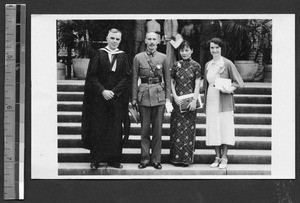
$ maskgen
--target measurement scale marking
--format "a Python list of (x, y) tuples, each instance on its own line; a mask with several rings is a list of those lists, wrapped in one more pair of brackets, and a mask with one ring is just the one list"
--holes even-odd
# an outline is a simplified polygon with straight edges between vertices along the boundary
[(4, 200), (24, 199), (24, 153), (25, 127), (24, 122), (25, 118), (25, 58), (26, 10), (25, 4), (6, 4), (5, 7), (5, 60), (5, 91), (4, 128), (4, 136), (5, 140), (4, 153)]

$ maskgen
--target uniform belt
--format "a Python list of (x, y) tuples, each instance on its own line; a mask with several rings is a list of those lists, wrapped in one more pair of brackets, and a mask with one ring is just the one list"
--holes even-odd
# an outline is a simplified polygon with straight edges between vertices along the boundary
[(141, 78), (141, 83), (145, 83), (152, 84), (161, 83), (162, 81), (162, 79), (157, 77), (155, 78), (150, 78), (152, 77), (148, 78)]

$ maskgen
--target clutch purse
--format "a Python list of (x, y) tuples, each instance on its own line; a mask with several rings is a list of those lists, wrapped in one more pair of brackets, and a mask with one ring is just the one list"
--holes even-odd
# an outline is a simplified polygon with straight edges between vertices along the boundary
[[(192, 102), (194, 94), (195, 93), (190, 93), (192, 94), (188, 94), (180, 96), (179, 95), (179, 99), (180, 99), (184, 102), (178, 107), (180, 108), (180, 112), (183, 113), (189, 111), (189, 110), (188, 106), (190, 102)], [(200, 94), (199, 93), (198, 99), (196, 101), (196, 109), (202, 108), (203, 104), (201, 100)]]
[(220, 90), (221, 89), (226, 88), (224, 89), (229, 89), (231, 87), (232, 83), (231, 84), (231, 79), (221, 78), (216, 78), (215, 81), (215, 88)]

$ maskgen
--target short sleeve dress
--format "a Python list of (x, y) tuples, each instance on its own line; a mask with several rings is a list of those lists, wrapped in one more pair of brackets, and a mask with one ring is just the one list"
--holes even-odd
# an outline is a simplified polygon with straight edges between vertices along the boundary
[[(196, 119), (197, 111), (190, 111), (183, 113), (181, 113), (178, 105), (173, 100), (173, 107), (174, 109), (171, 114), (170, 145), (170, 161), (174, 164), (183, 164), (188, 165), (193, 163), (194, 157), (195, 144), (196, 128)], [(175, 91), (178, 96), (193, 93), (195, 88), (195, 80), (201, 78), (202, 78), (200, 65), (195, 61), (191, 59), (186, 60), (182, 60), (174, 63), (171, 72), (171, 77), (175, 82)]]

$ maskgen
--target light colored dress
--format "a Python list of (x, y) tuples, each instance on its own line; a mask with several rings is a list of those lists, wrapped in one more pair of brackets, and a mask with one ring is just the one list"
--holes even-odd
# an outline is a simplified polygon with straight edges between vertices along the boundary
[(207, 70), (207, 80), (209, 84), (208, 89), (207, 95), (206, 116), (206, 145), (211, 146), (220, 146), (221, 144), (234, 145), (235, 141), (234, 118), (233, 111), (220, 112), (220, 104), (219, 106), (220, 98), (220, 90), (214, 88), (215, 79), (220, 77), (220, 70), (224, 65), (224, 61), (222, 57), (217, 61), (211, 61), (208, 65)]

